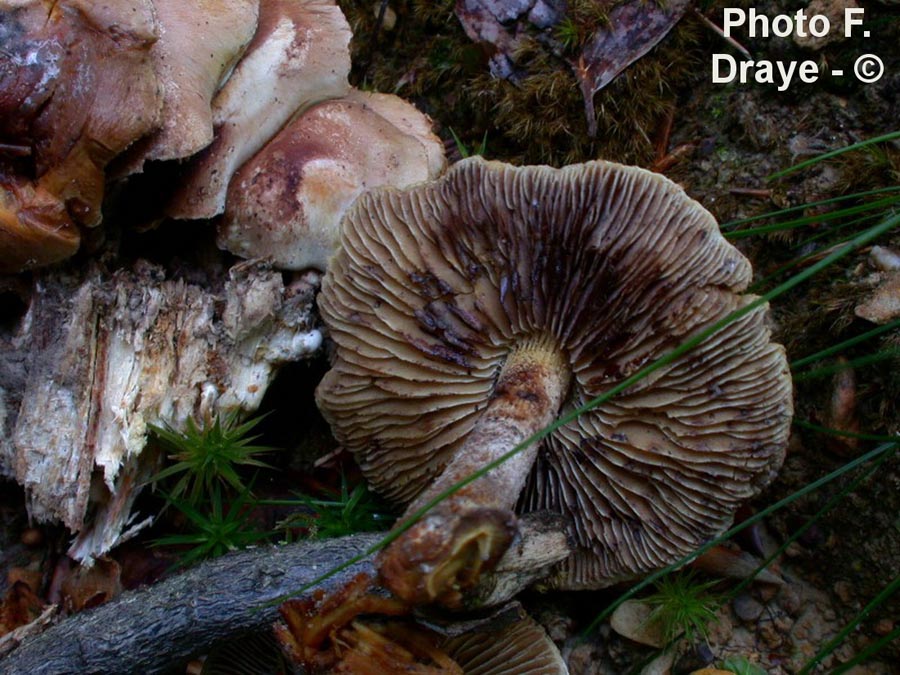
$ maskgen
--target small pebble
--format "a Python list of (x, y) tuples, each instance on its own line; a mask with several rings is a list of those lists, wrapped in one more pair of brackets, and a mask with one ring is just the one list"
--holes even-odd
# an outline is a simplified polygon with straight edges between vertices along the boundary
[[(391, 31), (395, 27), (397, 20), (397, 13), (389, 6), (385, 6), (381, 27), (386, 31)], [(375, 17), (377, 18), (381, 12), (381, 2), (375, 2), (373, 8)]]
[(755, 621), (760, 617), (765, 607), (758, 601), (747, 594), (743, 593), (734, 598), (733, 603), (733, 608), (735, 613), (740, 620), (750, 623)]
[(852, 587), (850, 583), (845, 581), (837, 581), (833, 587), (833, 591), (842, 603), (849, 604), (852, 599)]
[(887, 635), (893, 631), (894, 627), (894, 623), (890, 618), (885, 618), (878, 621), (873, 625), (872, 629), (875, 634), (881, 636)]
[(873, 264), (879, 269), (883, 271), (893, 271), (900, 270), (900, 255), (891, 249), (876, 245), (871, 248), (871, 259)]

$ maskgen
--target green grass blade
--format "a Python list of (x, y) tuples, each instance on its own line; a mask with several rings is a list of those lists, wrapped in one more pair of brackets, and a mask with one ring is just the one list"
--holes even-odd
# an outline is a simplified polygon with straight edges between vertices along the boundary
[(841, 352), (864, 341), (875, 337), (896, 328), (900, 328), (900, 318), (891, 322), (873, 329), (820, 351), (806, 357), (796, 360), (789, 365), (792, 370), (796, 370), (804, 366), (817, 361)]
[(872, 657), (893, 641), (900, 638), (900, 626), (897, 626), (889, 633), (867, 647), (845, 663), (839, 666), (833, 670), (831, 675), (840, 675), (848, 671)]
[(766, 180), (770, 181), (790, 174), (816, 164), (820, 162), (840, 155), (849, 152), (854, 151), (873, 144), (890, 141), (895, 139), (900, 138), (900, 131), (897, 131), (879, 136), (832, 151), (819, 155), (767, 176)]
[(865, 198), (871, 196), (900, 191), (900, 185), (848, 194), (817, 201), (810, 202), (795, 206), (768, 212), (757, 215), (729, 221), (720, 225), (720, 229), (725, 230), (744, 224), (804, 211), (808, 209), (823, 206), (827, 206), (838, 203)]
[(894, 347), (885, 349), (881, 351), (831, 365), (813, 369), (798, 374), (794, 374), (793, 379), (795, 383), (821, 378), (852, 368), (858, 368), (866, 366), (899, 356), (900, 356), (900, 347)]
[(723, 236), (727, 239), (739, 239), (762, 234), (792, 230), (812, 224), (818, 224), (835, 220), (862, 213), (875, 213), (900, 203), (900, 196), (895, 196), (868, 203), (858, 205), (811, 216), (806, 216), (799, 218), (753, 228), (724, 232)]
[(799, 671), (797, 675), (807, 675), (843, 641), (870, 613), (881, 605), (900, 588), (900, 575), (899, 575), (874, 598), (831, 640)]
[(894, 442), (897, 437), (883, 435), (859, 433), (835, 429), (821, 426), (804, 420), (800, 420), (795, 418), (792, 423), (801, 428), (816, 432), (832, 436), (844, 437), (879, 442)]
[(873, 460), (872, 464), (863, 472), (829, 499), (823, 507), (809, 518), (798, 528), (779, 546), (777, 550), (767, 557), (748, 578), (742, 580), (728, 593), (728, 600), (732, 599), (751, 583), (756, 576), (785, 552), (792, 543), (796, 541), (817, 522), (826, 515), (868, 478), (875, 473), (882, 464), (895, 454), (900, 439), (892, 438), (888, 442), (893, 447)]

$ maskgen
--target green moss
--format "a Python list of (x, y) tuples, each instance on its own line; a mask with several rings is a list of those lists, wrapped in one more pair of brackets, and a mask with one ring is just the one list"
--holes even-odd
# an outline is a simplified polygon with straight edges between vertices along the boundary
[(559, 165), (596, 158), (604, 158), (647, 165), (654, 159), (654, 140), (664, 116), (677, 102), (677, 95), (694, 79), (702, 76), (700, 39), (705, 33), (691, 17), (684, 18), (666, 39), (594, 97), (598, 131), (594, 139), (588, 136), (583, 97), (569, 62), (606, 18), (613, 2), (570, 2), (568, 16), (554, 28), (525, 37), (513, 57), (521, 75), (516, 82), (491, 77), (488, 65), (489, 47), (475, 44), (466, 36), (454, 12), (454, 2), (427, 2), (391, 3), (398, 19), (391, 30), (376, 27), (377, 2), (344, 0), (339, 3), (355, 31), (352, 43), (354, 84), (401, 95), (434, 118), (441, 136), (452, 143), (448, 129), (452, 127), (466, 147), (476, 146), (486, 133), (492, 139), (491, 156), (514, 162)]

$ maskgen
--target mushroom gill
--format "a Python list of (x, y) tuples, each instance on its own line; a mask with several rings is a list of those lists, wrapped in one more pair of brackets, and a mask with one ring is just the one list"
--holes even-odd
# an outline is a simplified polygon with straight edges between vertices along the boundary
[[(752, 277), (749, 262), (720, 236), (714, 218), (666, 177), (603, 161), (562, 168), (509, 166), (476, 158), (458, 163), (439, 181), (403, 191), (387, 189), (364, 193), (345, 216), (340, 249), (324, 279), (319, 305), (336, 347), (333, 367), (317, 389), (317, 400), (340, 442), (354, 453), (372, 486), (390, 498), (409, 503), (408, 516), (441, 497), (453, 483), (500, 457), (559, 416), (581, 406), (754, 298), (740, 295)], [(729, 526), (736, 506), (768, 484), (782, 462), (791, 413), (791, 387), (782, 347), (771, 343), (764, 307), (758, 307), (605, 404), (557, 428), (549, 436), (443, 500), (380, 555), (384, 583), (406, 600), (456, 605), (465, 589), (503, 552), (515, 534), (514, 510), (546, 509), (567, 515), (578, 550), (563, 566), (566, 586), (598, 587), (672, 563)]]

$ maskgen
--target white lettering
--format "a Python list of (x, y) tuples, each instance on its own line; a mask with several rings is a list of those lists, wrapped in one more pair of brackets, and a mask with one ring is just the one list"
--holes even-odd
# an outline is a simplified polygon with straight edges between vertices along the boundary
[[(849, 8), (845, 8), (845, 37), (851, 37), (852, 31), (852, 27), (856, 25), (863, 25), (864, 8)], [(854, 18), (856, 14), (860, 15), (859, 19)]]
[(830, 31), (830, 21), (826, 16), (817, 14), (811, 17), (809, 23), (809, 31), (812, 36), (817, 37), (824, 37)]
[[(772, 22), (772, 32), (779, 37), (787, 37), (791, 35), (793, 26), (791, 18), (787, 15), (780, 15), (782, 14), (776, 16)], [(768, 38), (768, 35), (763, 36)]]
[(798, 75), (803, 82), (808, 83), (815, 83), (818, 79), (818, 67), (816, 63), (807, 59), (800, 64)]
[[(749, 38), (763, 37), (768, 38), (772, 34), (779, 37), (787, 37), (793, 34), (800, 37), (807, 37), (811, 35), (817, 37), (824, 37), (829, 31), (831, 26), (827, 16), (816, 14), (808, 17), (804, 9), (799, 9), (793, 14), (779, 14), (771, 19), (764, 14), (758, 14), (755, 8), (750, 8), (749, 14), (740, 8), (724, 8), (723, 13), (723, 31), (726, 37), (731, 37), (731, 30), (746, 25)], [(848, 37), (851, 25), (862, 25), (862, 19), (852, 19), (853, 14), (864, 12), (858, 8), (847, 8), (845, 12)]]
[(736, 82), (742, 84), (754, 81), (759, 84), (776, 86), (779, 93), (787, 90), (796, 78), (805, 83), (815, 83), (819, 77), (817, 62), (810, 60), (799, 62), (794, 61), (744, 60), (737, 62), (735, 58), (728, 54), (713, 54), (712, 65), (712, 82), (718, 84), (724, 84)]
[(749, 35), (751, 38), (756, 37), (757, 22), (760, 26), (760, 37), (768, 37), (768, 17), (764, 15), (757, 15), (756, 10), (751, 7), (749, 16), (750, 26), (750, 30)]
[[(712, 71), (712, 83), (728, 83), (734, 80), (736, 73), (736, 61), (731, 55), (725, 54), (713, 54)], [(728, 66), (728, 75), (722, 77), (720, 67), (723, 62)]]
[(725, 37), (731, 37), (730, 33), (731, 29), (743, 25), (746, 19), (745, 13), (742, 9), (732, 8), (724, 8), (723, 23), (723, 29)]

